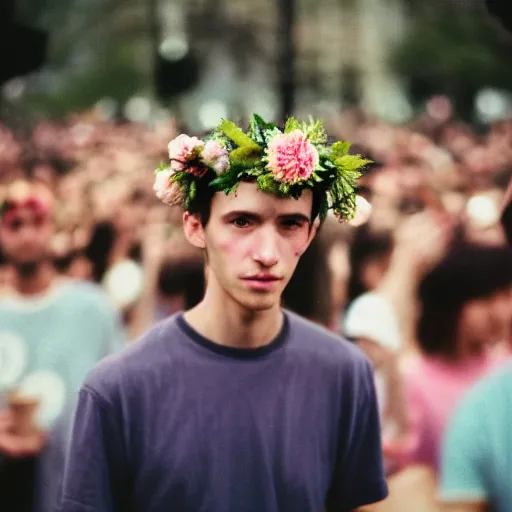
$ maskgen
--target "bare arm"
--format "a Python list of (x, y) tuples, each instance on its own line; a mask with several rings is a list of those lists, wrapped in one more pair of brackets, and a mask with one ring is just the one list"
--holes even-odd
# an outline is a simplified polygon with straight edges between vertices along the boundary
[(486, 502), (456, 502), (452, 503), (446, 503), (441, 506), (442, 512), (491, 512), (491, 508), (489, 506)]
[(379, 287), (379, 293), (388, 297), (394, 307), (400, 327), (405, 349), (415, 345), (415, 326), (417, 309), (416, 298), (417, 287), (424, 274), (430, 270), (443, 256), (451, 238), (451, 226), (441, 217), (431, 212), (423, 212), (406, 219), (397, 231), (395, 245), (390, 266), (387, 273)]
[(402, 375), (399, 366), (398, 356), (394, 354), (387, 363), (385, 369), (387, 377), (387, 411), (384, 411), (392, 421), (396, 428), (398, 437), (406, 435), (409, 431), (410, 424), (406, 406), (406, 402), (405, 389)]

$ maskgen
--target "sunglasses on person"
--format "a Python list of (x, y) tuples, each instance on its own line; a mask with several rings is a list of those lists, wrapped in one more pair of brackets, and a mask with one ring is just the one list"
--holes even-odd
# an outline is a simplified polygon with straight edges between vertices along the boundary
[[(16, 200), (7, 201), (3, 209), (3, 213), (0, 220), (3, 225), (9, 230), (13, 232), (18, 232), (26, 225), (31, 225), (35, 227), (41, 227), (48, 218), (49, 210), (49, 206), (38, 198), (31, 197), (22, 201), (14, 201)], [(20, 215), (20, 211), (22, 208), (26, 208), (32, 211), (34, 215), (31, 219), (27, 219)]]

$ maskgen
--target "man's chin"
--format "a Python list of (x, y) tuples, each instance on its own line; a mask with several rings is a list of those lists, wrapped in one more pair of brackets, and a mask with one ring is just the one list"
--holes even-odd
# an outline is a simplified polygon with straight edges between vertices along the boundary
[(262, 295), (255, 294), (250, 296), (246, 296), (241, 300), (239, 302), (243, 307), (250, 311), (261, 312), (269, 310), (274, 308), (280, 304), (280, 300), (278, 296), (273, 294), (260, 294)]

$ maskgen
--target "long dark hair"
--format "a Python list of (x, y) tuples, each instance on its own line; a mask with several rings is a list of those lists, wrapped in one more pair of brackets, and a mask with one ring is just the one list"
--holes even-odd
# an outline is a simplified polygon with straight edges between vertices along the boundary
[(460, 243), (453, 247), (438, 265), (425, 276), (419, 285), (420, 315), (417, 330), (418, 343), (424, 353), (430, 355), (453, 355), (456, 349), (458, 324), (463, 306), (472, 300), (485, 298), (509, 287), (512, 283), (512, 250), (507, 247), (495, 247), (464, 243)]

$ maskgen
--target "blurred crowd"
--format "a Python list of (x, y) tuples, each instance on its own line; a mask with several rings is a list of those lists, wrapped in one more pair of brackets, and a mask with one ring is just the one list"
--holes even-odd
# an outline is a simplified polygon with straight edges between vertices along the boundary
[[(426, 110), (408, 125), (391, 125), (355, 109), (325, 119), (331, 137), (354, 142), (351, 150), (373, 159), (360, 184), (359, 193), (372, 204), (372, 215), (362, 226), (341, 224), (329, 216), (298, 267), (282, 301), (286, 307), (356, 342), (373, 362), (381, 412), (387, 474), (400, 478), (406, 468), (426, 467), (434, 482), (440, 468), (443, 435), (453, 413), (468, 388), (508, 360), (512, 347), (510, 331), (512, 324), (512, 256), (499, 220), (512, 168), (512, 120), (502, 120), (479, 130), (454, 118), (449, 100), (438, 96), (429, 102)], [(160, 204), (153, 194), (154, 168), (167, 158), (167, 143), (183, 130), (174, 119), (153, 127), (138, 124), (106, 122), (87, 112), (60, 122), (40, 122), (28, 137), (20, 137), (6, 126), (0, 126), (0, 200), (25, 175), (46, 183), (55, 194), (56, 230), (43, 242), (59, 275), (95, 283), (102, 290), (121, 319), (124, 336), (128, 344), (159, 319), (198, 303), (204, 288), (203, 255), (187, 244), (181, 230), (181, 210)], [(13, 270), (0, 245), (0, 301), (13, 294)], [(427, 477), (415, 490), (432, 489), (421, 498), (434, 509), (435, 485)]]

